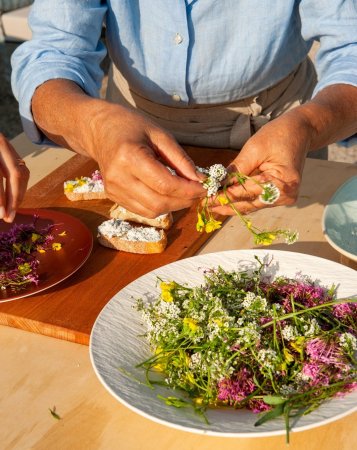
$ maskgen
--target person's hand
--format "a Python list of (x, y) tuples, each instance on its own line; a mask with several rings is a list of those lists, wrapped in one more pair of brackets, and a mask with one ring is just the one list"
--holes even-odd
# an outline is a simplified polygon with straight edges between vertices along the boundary
[[(60, 79), (47, 81), (37, 88), (32, 99), (32, 111), (37, 125), (48, 137), (57, 143), (96, 160), (103, 176), (105, 189), (110, 199), (133, 212), (151, 218), (169, 212), (189, 207), (199, 199), (204, 197), (206, 192), (198, 181), (204, 177), (196, 171), (195, 165), (173, 137), (141, 114), (123, 107), (103, 100), (90, 98), (72, 81)], [(177, 175), (172, 175), (165, 165), (175, 170)]]
[(11, 222), (14, 220), (16, 212), (25, 194), (29, 178), (30, 172), (13, 147), (0, 132), (0, 219), (2, 219), (6, 222)]
[[(199, 199), (204, 197), (206, 192), (198, 181), (205, 177), (197, 172), (193, 162), (170, 134), (157, 126), (144, 116), (134, 111), (130, 111), (117, 105), (107, 104), (91, 123), (92, 145), (92, 155), (99, 165), (108, 197), (126, 208), (145, 217), (156, 217), (161, 214), (189, 207)], [(175, 170), (176, 175), (172, 174), (166, 166)]]
[[(309, 148), (311, 137), (311, 131), (308, 125), (293, 114), (287, 113), (264, 126), (254, 135), (249, 139), (228, 169), (232, 172), (239, 172), (252, 177), (261, 183), (268, 182), (274, 183), (280, 191), (280, 196), (273, 206), (282, 205), (290, 205), (295, 202), (298, 194), (302, 173), (307, 152)], [(248, 180), (243, 186), (236, 183), (227, 189), (227, 194), (236, 208), (242, 213), (249, 213), (267, 207), (259, 198), (263, 189), (252, 180)], [(229, 205), (221, 206), (216, 198), (212, 211), (222, 215), (234, 215), (235, 213)]]

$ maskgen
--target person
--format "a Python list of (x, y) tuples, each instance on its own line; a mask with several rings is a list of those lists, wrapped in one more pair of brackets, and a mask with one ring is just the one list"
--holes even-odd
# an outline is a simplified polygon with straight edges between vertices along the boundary
[[(91, 0), (84, 2), (35, 0), (29, 20), (34, 38), (19, 47), (13, 55), (13, 90), (19, 102), (24, 129), (33, 142), (53, 142), (95, 159), (102, 173), (107, 193), (111, 199), (136, 213), (149, 217), (188, 207), (205, 195), (201, 175), (181, 145), (186, 144), (207, 147), (240, 149), (229, 168), (255, 177), (260, 181), (272, 181), (282, 192), (275, 205), (290, 205), (296, 201), (306, 155), (357, 132), (357, 9), (355, 0), (285, 0), (272, 3), (253, 0), (248, 2), (180, 0), (122, 2)], [(267, 206), (259, 200), (260, 187), (249, 180), (243, 188), (236, 182), (227, 191), (236, 208), (245, 214)], [(107, 46), (111, 62), (106, 100), (98, 98), (103, 73), (99, 66), (107, 52), (100, 38), (104, 21)], [(315, 40), (321, 43), (316, 60), (318, 80), (308, 54)], [(221, 214), (234, 214), (230, 206), (215, 202), (212, 209)], [(166, 166), (173, 168), (178, 176), (173, 176)]]
[(0, 134), (0, 219), (10, 223), (15, 219), (16, 212), (22, 201), (26, 191), (30, 173), (24, 161), (20, 157), (14, 148), (1, 132)]

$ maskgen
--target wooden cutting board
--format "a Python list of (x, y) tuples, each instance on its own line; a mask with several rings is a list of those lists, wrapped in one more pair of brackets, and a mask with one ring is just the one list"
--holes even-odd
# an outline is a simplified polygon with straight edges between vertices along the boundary
[[(154, 269), (177, 260), (194, 255), (210, 236), (205, 233), (198, 233), (195, 227), (197, 216), (196, 206), (174, 213), (174, 224), (168, 233), (168, 245), (164, 253), (151, 255), (141, 255), (119, 252), (100, 246), (96, 240), (97, 226), (109, 217), (108, 212), (113, 203), (108, 200), (98, 200), (75, 202), (70, 202), (63, 193), (63, 182), (84, 175), (88, 176), (98, 167), (94, 161), (79, 155), (75, 156), (31, 188), (28, 192), (22, 206), (28, 208), (45, 208), (65, 212), (81, 220), (93, 233), (94, 245), (91, 255), (84, 265), (73, 275), (59, 284), (47, 290), (32, 296), (0, 304), (0, 324), (14, 327), (70, 341), (88, 345), (91, 330), (97, 316), (108, 301), (120, 290), (130, 282)], [(217, 163), (227, 164), (234, 159), (236, 152), (227, 150), (186, 147), (188, 153), (198, 166), (205, 167)]]

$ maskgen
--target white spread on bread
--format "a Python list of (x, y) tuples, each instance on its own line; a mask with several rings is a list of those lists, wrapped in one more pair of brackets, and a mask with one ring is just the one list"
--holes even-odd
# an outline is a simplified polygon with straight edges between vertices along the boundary
[(89, 177), (83, 176), (74, 180), (68, 180), (64, 182), (64, 190), (68, 192), (79, 193), (100, 192), (104, 192), (104, 186), (102, 177), (99, 171), (97, 170)]
[(153, 242), (158, 242), (162, 238), (162, 234), (160, 231), (153, 227), (132, 226), (129, 222), (123, 221), (119, 219), (112, 219), (103, 222), (98, 228), (98, 231), (100, 234), (109, 238), (118, 237), (124, 240), (130, 241)]

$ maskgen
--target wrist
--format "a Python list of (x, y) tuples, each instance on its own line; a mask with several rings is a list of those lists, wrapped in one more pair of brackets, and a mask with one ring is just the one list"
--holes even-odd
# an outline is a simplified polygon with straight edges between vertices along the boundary
[(283, 132), (287, 133), (290, 141), (295, 143), (294, 147), (299, 150), (302, 155), (305, 156), (312, 150), (312, 144), (315, 140), (316, 130), (306, 114), (304, 112), (301, 106), (289, 111), (278, 118), (285, 122), (285, 127), (281, 128), (284, 130)]

